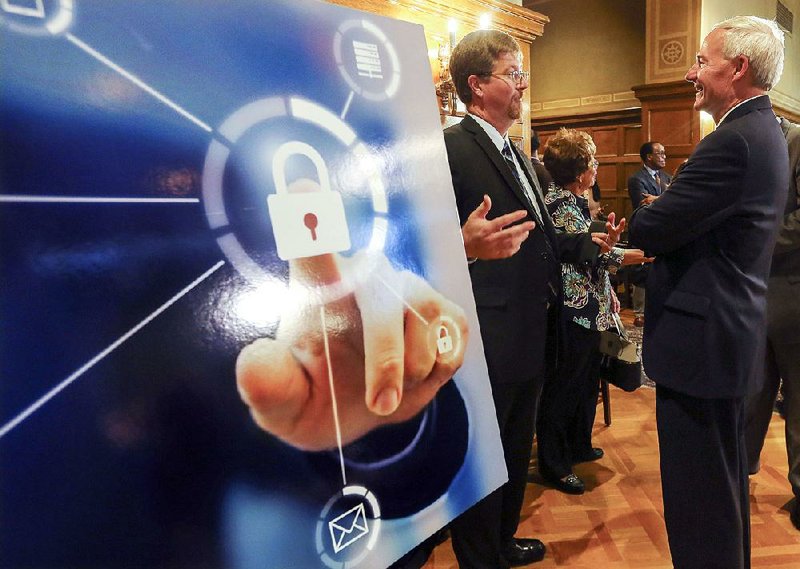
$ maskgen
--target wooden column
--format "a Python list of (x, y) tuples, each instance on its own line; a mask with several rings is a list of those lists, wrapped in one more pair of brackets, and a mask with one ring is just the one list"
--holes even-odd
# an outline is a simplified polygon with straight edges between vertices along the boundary
[(700, 40), (700, 11), (702, 0), (647, 0), (647, 19), (645, 80), (646, 84), (631, 87), (642, 105), (641, 143), (652, 140), (663, 144), (668, 155), (666, 170), (670, 173), (691, 154), (695, 146), (706, 132), (699, 113), (693, 110), (695, 95), (694, 87), (684, 79), (686, 72), (694, 63)]
[(666, 169), (670, 173), (690, 155), (696, 145), (708, 131), (709, 125), (701, 125), (701, 115), (693, 109), (695, 91), (693, 85), (683, 80), (666, 83), (643, 85), (633, 87), (634, 92), (642, 104), (641, 117), (642, 122), (641, 135), (641, 143), (651, 140), (662, 143), (668, 155)]

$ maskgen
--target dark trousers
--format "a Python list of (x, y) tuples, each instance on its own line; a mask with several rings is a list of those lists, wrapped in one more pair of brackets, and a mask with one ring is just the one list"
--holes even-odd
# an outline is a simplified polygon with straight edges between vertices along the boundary
[(473, 506), (452, 522), (450, 526), (453, 547), (460, 569), (504, 569), (509, 566), (503, 555), (503, 550), (513, 538), (518, 525), (523, 502), (534, 431), (536, 409), (541, 390), (541, 381), (529, 381), (524, 383), (497, 385), (492, 385), (493, 395), (509, 481)]
[(757, 392), (749, 394), (746, 400), (746, 421), (745, 434), (749, 468), (751, 472), (757, 470), (760, 460), (760, 456), (773, 412), (774, 405), (780, 384), (783, 379), (783, 388), (785, 423), (785, 434), (789, 467), (789, 480), (794, 496), (800, 500), (800, 342), (783, 342), (780, 336), (774, 343), (770, 337), (767, 342), (763, 387)]
[(579, 458), (588, 455), (592, 448), (591, 438), (596, 412), (598, 394), (600, 357), (598, 348), (600, 332), (588, 329), (575, 323), (568, 323), (565, 327), (565, 332), (561, 346), (561, 356), (557, 374), (546, 381), (542, 394), (537, 425), (537, 446), (539, 470), (546, 476), (560, 478), (572, 473), (572, 466)]
[(744, 441), (744, 404), (742, 399), (700, 399), (657, 385), (656, 392), (656, 411), (665, 520), (673, 563), (676, 569), (742, 569), (750, 567), (750, 537), (747, 459)]

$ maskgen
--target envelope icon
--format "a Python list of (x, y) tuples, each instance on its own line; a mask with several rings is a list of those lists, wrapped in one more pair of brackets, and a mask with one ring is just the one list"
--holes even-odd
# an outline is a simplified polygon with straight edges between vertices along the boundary
[(362, 502), (329, 522), (328, 521), (329, 529), (331, 535), (335, 553), (338, 553), (362, 537), (369, 533), (364, 505)]

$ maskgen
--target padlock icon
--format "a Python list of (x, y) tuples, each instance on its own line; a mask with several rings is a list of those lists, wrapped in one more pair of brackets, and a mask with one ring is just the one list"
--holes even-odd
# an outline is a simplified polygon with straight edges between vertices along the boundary
[[(341, 194), (332, 190), (327, 167), (323, 158), (312, 146), (299, 141), (289, 141), (280, 146), (273, 156), (272, 169), (276, 193), (267, 196), (267, 204), (278, 255), (283, 261), (348, 250), (351, 246), (348, 226)], [(287, 185), (286, 176), (286, 163), (289, 157), (301, 154), (311, 160), (317, 172), (318, 181), (302, 178)]]
[(447, 328), (443, 324), (439, 326), (439, 331), (437, 341), (437, 345), (438, 353), (441, 355), (447, 354), (453, 350), (453, 341)]

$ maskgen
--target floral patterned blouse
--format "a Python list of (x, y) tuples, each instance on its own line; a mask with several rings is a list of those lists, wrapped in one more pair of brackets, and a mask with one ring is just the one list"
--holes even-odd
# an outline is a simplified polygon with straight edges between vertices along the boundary
[[(609, 267), (615, 269), (621, 265), (625, 250), (615, 247), (611, 252), (598, 256), (598, 263), (583, 265), (562, 263), (562, 277), (564, 289), (564, 313), (567, 318), (579, 325), (592, 330), (606, 330), (614, 327), (612, 312), (612, 289), (608, 273)], [(568, 233), (580, 233), (588, 231), (591, 221), (587, 199), (578, 196), (552, 183), (545, 197), (545, 204), (557, 230)]]

